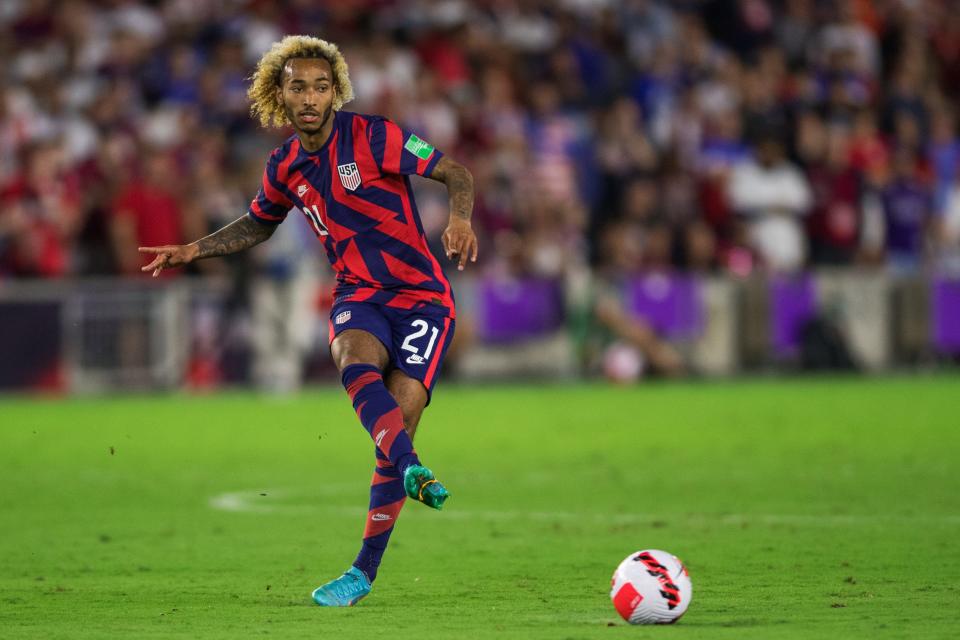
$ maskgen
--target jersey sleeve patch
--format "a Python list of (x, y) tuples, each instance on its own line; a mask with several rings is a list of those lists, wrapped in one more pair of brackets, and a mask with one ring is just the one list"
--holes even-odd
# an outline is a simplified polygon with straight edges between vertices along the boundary
[(374, 161), (383, 174), (410, 175), (418, 175), (429, 177), (434, 167), (443, 154), (431, 144), (410, 131), (400, 127), (392, 121), (375, 116), (371, 121), (368, 131), (369, 144)]
[(411, 133), (404, 146), (405, 149), (422, 160), (428, 160), (436, 149), (430, 144), (416, 135)]

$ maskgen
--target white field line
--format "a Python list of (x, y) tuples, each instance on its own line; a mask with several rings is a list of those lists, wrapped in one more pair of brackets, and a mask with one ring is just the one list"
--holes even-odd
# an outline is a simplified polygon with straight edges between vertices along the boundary
[[(483, 510), (459, 510), (455, 508), (443, 512), (443, 519), (501, 521), (584, 522), (611, 524), (640, 524), (671, 523), (738, 526), (749, 524), (840, 527), (876, 524), (943, 524), (960, 527), (960, 515), (914, 515), (892, 514), (888, 515), (790, 514), (710, 514), (602, 513), (559, 511)], [(341, 515), (345, 517), (362, 517), (368, 511), (363, 507), (325, 504), (324, 495), (334, 495), (348, 489), (355, 490), (355, 485), (336, 487), (329, 485), (309, 496), (304, 492), (279, 489), (254, 489), (221, 493), (211, 497), (207, 503), (213, 509), (227, 512), (272, 514), (319, 513)], [(276, 502), (277, 498), (288, 499), (292, 496), (297, 498), (292, 502)]]

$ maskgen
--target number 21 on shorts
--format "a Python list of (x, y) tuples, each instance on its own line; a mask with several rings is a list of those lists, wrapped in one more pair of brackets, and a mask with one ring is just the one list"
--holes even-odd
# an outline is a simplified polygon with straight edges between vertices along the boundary
[[(417, 330), (407, 335), (400, 348), (411, 353), (406, 359), (406, 364), (426, 364), (432, 354), (440, 330), (436, 327), (432, 327), (424, 320), (418, 319), (411, 322), (411, 326)], [(420, 349), (412, 343), (425, 335), (430, 331), (430, 337), (423, 354), (421, 356)]]

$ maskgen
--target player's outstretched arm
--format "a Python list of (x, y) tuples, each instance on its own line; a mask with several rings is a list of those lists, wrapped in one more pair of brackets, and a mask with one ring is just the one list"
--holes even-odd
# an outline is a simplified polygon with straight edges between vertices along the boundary
[(228, 225), (207, 236), (187, 245), (170, 245), (154, 247), (139, 247), (140, 253), (155, 254), (155, 257), (151, 263), (140, 269), (145, 272), (153, 270), (152, 277), (157, 277), (163, 269), (183, 266), (195, 260), (212, 257), (224, 256), (244, 250), (262, 242), (272, 235), (277, 227), (258, 223), (248, 215), (244, 215)]
[(445, 184), (448, 190), (450, 206), (450, 221), (442, 236), (442, 241), (448, 259), (457, 261), (459, 270), (463, 270), (468, 258), (475, 263), (478, 253), (478, 242), (470, 223), (474, 201), (473, 177), (467, 169), (458, 163), (445, 156), (438, 161), (429, 177)]

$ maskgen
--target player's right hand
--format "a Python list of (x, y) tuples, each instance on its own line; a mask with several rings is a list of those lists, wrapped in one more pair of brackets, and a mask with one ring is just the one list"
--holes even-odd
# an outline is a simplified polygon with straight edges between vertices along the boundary
[(141, 271), (145, 272), (153, 270), (152, 276), (157, 277), (163, 269), (182, 266), (191, 262), (195, 259), (199, 249), (194, 243), (189, 245), (169, 245), (154, 247), (139, 247), (138, 251), (142, 253), (153, 254), (157, 255), (148, 265), (141, 267)]
[(478, 253), (478, 245), (476, 236), (469, 221), (451, 215), (449, 225), (443, 233), (441, 238), (447, 258), (458, 263), (458, 270), (463, 271), (469, 256), (471, 262), (476, 262)]

